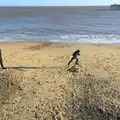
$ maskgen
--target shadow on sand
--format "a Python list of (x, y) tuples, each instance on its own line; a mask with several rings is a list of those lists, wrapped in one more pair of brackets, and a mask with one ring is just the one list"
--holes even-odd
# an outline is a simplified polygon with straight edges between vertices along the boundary
[(74, 64), (73, 66), (67, 69), (67, 71), (75, 73), (80, 72), (80, 69), (76, 67), (75, 66)]
[(66, 66), (48, 66), (34, 67), (30, 67), (20, 66), (17, 66), (13, 67), (5, 67), (8, 69), (14, 69), (24, 71), (27, 69), (30, 70), (35, 70), (33, 69), (40, 70), (40, 69), (43, 70), (48, 70), (52, 69), (50, 70), (55, 69), (64, 68)]

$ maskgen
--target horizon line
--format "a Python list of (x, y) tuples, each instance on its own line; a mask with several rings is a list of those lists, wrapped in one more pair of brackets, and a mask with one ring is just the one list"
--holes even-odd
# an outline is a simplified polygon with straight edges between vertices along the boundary
[[(114, 5), (116, 4), (112, 4), (108, 5), (56, 5), (50, 6), (52, 5), (48, 6), (50, 5), (44, 5), (46, 6), (42, 5), (38, 6), (40, 5), (27, 5), (29, 6), (25, 5), (27, 6), (17, 5), (12, 5), (14, 6), (10, 5), (12, 6), (6, 5), (7, 6), (0, 5), (0, 7), (92, 7), (99, 6), (97, 7), (102, 6), (107, 6)], [(118, 3), (117, 5), (119, 5)]]

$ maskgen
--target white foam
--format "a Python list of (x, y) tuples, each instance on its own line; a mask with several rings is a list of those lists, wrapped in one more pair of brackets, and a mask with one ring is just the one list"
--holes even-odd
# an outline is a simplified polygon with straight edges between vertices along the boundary
[[(66, 35), (56, 36), (55, 38), (53, 37), (55, 39), (49, 40), (48, 40), (50, 37), (50, 35), (48, 39), (48, 37), (46, 37), (48, 42), (49, 41), (52, 42), (65, 43), (91, 43), (95, 44), (93, 43), (98, 44), (119, 44), (120, 42), (120, 35), (116, 35), (112, 34), (108, 35), (99, 35), (95, 34), (97, 35), (92, 34), (82, 35), (74, 35), (70, 34), (72, 35)], [(42, 38), (39, 36), (30, 36), (26, 35), (16, 34), (17, 35), (12, 35), (8, 37), (6, 36), (4, 36), (0, 37), (0, 41), (2, 42), (11, 41), (30, 41), (28, 40), (33, 41), (31, 40), (35, 41), (37, 40), (38, 41), (44, 40), (42, 39), (44, 38), (40, 39)]]
[[(68, 35), (60, 36), (60, 41), (63, 42), (78, 43), (97, 43), (104, 44), (105, 42), (105, 44), (120, 43), (120, 35), (116, 35), (112, 34), (114, 35), (110, 34), (112, 35)], [(56, 43), (58, 41), (57, 39)]]

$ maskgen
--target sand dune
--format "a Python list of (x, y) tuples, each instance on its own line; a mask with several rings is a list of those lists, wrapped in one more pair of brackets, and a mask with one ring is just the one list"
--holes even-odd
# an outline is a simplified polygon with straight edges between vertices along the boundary
[[(28, 43), (24, 42), (12, 42), (10, 43), (0, 43), (0, 47), (3, 53), (4, 66), (8, 68), (5, 70), (0, 69), (0, 120), (55, 120), (55, 117), (59, 116), (63, 120), (108, 120), (106, 119), (115, 120), (120, 120), (120, 77), (120, 46), (109, 46), (81, 44), (70, 44), (36, 43), (32, 42)], [(79, 62), (81, 66), (78, 66), (81, 72), (71, 72), (66, 70), (66, 66), (70, 55), (77, 49), (81, 49), (81, 57), (79, 58)]]

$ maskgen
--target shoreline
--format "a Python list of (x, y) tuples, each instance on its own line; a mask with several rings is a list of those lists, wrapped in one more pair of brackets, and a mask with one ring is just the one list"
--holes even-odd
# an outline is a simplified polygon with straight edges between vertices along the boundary
[(31, 43), (35, 44), (39, 44), (38, 43), (42, 44), (46, 43), (47, 44), (54, 44), (52, 45), (56, 44), (60, 45), (58, 44), (65, 45), (84, 45), (97, 46), (109, 46), (113, 47), (111, 46), (115, 47), (119, 47), (120, 45), (120, 43), (74, 43), (76, 42), (72, 43), (73, 42), (69, 43), (65, 42), (66, 43), (61, 42), (57, 42), (45, 41), (3, 41), (5, 42), (0, 42), (0, 46), (2, 43), (3, 45), (6, 44), (19, 44), (17, 43), (22, 44), (33, 44)]

